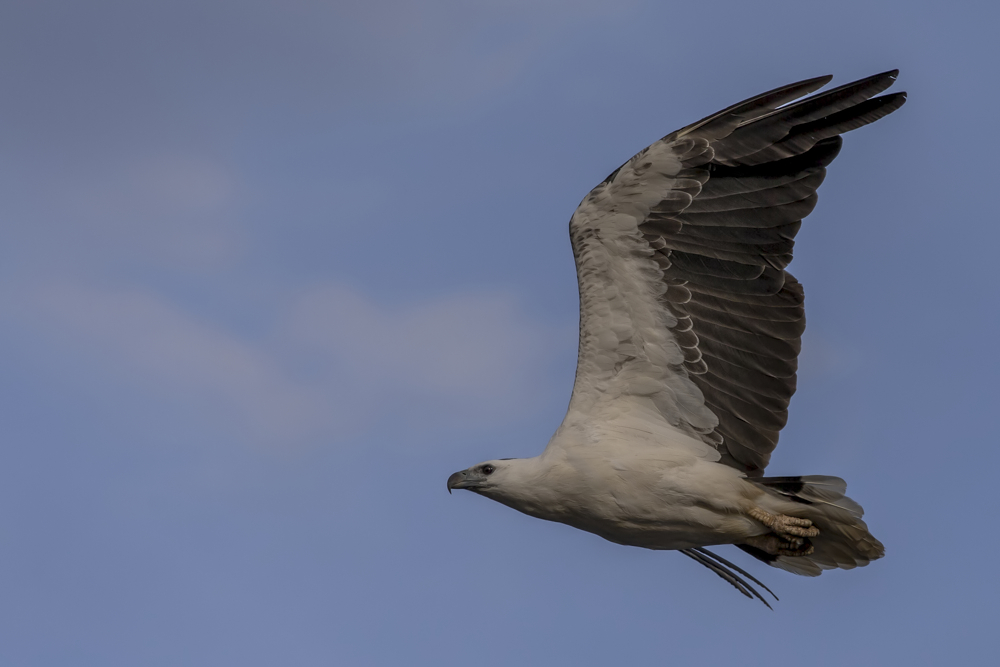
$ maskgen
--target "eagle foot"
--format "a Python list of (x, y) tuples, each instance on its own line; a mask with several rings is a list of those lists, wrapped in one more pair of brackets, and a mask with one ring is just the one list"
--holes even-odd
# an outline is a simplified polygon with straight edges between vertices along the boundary
[(745, 540), (745, 544), (761, 550), (771, 555), (780, 556), (808, 556), (814, 552), (814, 547), (806, 539), (796, 537), (784, 538), (771, 533), (766, 535), (753, 536)]
[(815, 537), (819, 535), (819, 531), (810, 520), (781, 514), (772, 514), (754, 506), (749, 510), (748, 515), (766, 526), (783, 539)]

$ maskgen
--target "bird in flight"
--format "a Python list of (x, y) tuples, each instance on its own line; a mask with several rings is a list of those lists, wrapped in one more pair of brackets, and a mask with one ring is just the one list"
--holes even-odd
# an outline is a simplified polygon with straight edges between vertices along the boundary
[(466, 489), (538, 518), (564, 523), (623, 545), (678, 551), (706, 566), (748, 596), (769, 604), (750, 582), (769, 589), (745, 571), (704, 547), (731, 543), (770, 566), (813, 577), (828, 569), (861, 567), (884, 555), (883, 545), (867, 530), (861, 506), (846, 496), (846, 482), (831, 476), (768, 477), (764, 472), (783, 426), (796, 384), (797, 359), (805, 325), (803, 288), (787, 270), (796, 234), (817, 201), (817, 190), (842, 146), (841, 134), (873, 122), (903, 106), (905, 92), (878, 96), (896, 80), (897, 69), (801, 99), (826, 85), (833, 77), (825, 76), (784, 86), (739, 103), (670, 134), (636, 154), (585, 196), (569, 223), (580, 293), (580, 336), (576, 378), (567, 414), (543, 452), (534, 458), (489, 460), (449, 476), (447, 489)]

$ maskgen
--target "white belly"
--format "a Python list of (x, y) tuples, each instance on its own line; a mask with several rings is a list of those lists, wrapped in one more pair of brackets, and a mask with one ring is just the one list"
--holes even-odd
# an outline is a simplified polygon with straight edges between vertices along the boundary
[(744, 514), (761, 491), (728, 466), (691, 457), (669, 459), (644, 457), (625, 460), (594, 456), (560, 461), (558, 485), (560, 501), (519, 506), (510, 502), (513, 507), (536, 517), (567, 524), (619, 544), (655, 549), (677, 549), (743, 542), (747, 537), (765, 532), (762, 526)]

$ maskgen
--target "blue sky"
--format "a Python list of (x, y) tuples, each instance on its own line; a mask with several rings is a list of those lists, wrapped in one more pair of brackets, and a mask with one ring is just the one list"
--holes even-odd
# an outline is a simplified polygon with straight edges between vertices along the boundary
[[(1000, 310), (996, 273), (997, 223), (997, 11), (991, 3), (458, 1), (8, 2), (0, 8), (0, 340), (0, 661), (4, 665), (440, 665), (768, 664), (784, 659), (813, 664), (993, 664), (1000, 578), (990, 568), (1000, 543), (995, 527)], [(626, 549), (562, 526), (540, 522), (470, 494), (446, 494), (447, 474), (484, 459), (538, 454), (565, 412), (575, 363), (577, 295), (565, 224), (582, 196), (624, 160), (660, 136), (738, 100), (791, 81), (831, 73), (839, 83), (895, 67), (910, 102), (891, 117), (849, 135), (800, 234), (792, 270), (806, 287), (809, 324), (791, 417), (769, 472), (843, 475), (888, 555), (868, 568), (805, 579), (759, 565), (732, 549), (719, 549), (765, 581), (782, 598), (772, 613), (679, 554)]]

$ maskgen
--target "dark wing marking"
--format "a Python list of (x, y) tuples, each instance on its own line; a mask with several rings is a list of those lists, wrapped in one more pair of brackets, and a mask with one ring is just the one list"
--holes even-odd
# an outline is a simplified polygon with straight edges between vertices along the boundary
[(878, 120), (903, 105), (906, 93), (874, 97), (892, 84), (898, 71), (890, 71), (774, 109), (827, 83), (828, 76), (790, 85), (736, 105), (665, 137), (682, 163), (677, 185), (638, 225), (654, 253), (667, 287), (661, 299), (680, 323), (671, 330), (684, 352), (686, 371), (704, 395), (704, 402), (719, 419), (715, 439), (724, 462), (757, 477), (763, 472), (787, 419), (787, 408), (796, 386), (797, 357), (805, 324), (802, 287), (785, 268), (791, 260), (795, 234), (817, 202), (816, 191), (842, 144), (840, 134)]

